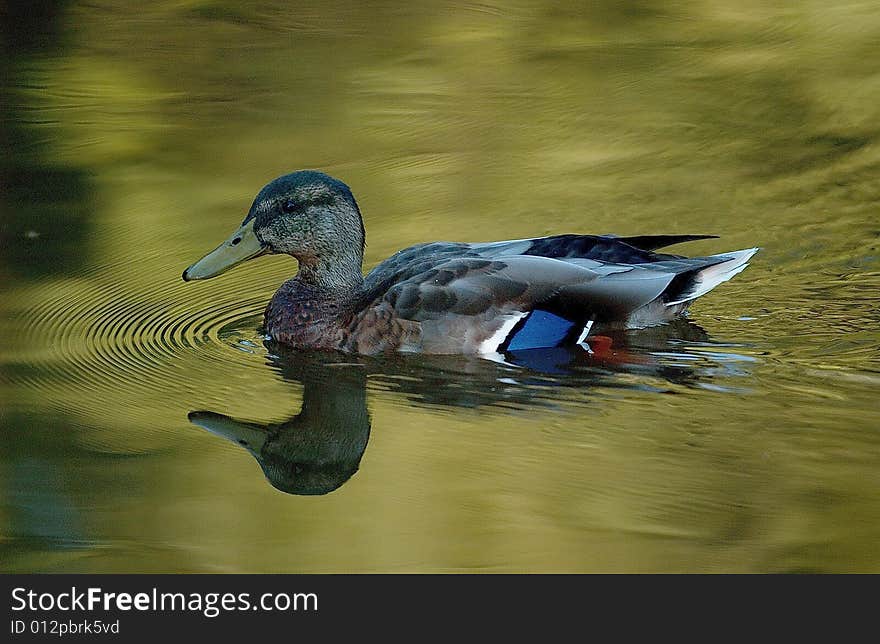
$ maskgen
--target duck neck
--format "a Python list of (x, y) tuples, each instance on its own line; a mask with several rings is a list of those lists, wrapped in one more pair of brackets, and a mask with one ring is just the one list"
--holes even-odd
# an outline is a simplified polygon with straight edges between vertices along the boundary
[(345, 428), (351, 428), (365, 422), (369, 431), (369, 418), (366, 401), (366, 378), (364, 368), (345, 369), (343, 373), (327, 373), (327, 364), (321, 364), (326, 373), (309, 374), (309, 380), (304, 380), (303, 401), (299, 419), (316, 428), (324, 428), (336, 432)]
[(296, 279), (313, 290), (337, 299), (346, 299), (358, 293), (362, 286), (363, 280), (361, 269), (363, 252), (360, 247), (352, 249), (341, 249), (330, 257), (326, 256), (318, 257), (312, 256), (298, 257), (299, 271)]

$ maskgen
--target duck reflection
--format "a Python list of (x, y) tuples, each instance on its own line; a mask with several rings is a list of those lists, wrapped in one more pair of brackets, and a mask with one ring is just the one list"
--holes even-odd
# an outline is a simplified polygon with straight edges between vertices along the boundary
[(316, 352), (275, 356), (272, 361), (286, 380), (301, 381), (303, 385), (303, 401), (300, 413), (283, 423), (263, 424), (233, 419), (225, 415), (208, 411), (194, 411), (189, 414), (189, 421), (245, 448), (256, 458), (269, 482), (276, 488), (284, 492), (301, 495), (322, 495), (337, 489), (357, 471), (369, 438), (371, 424), (366, 402), (366, 371), (360, 364), (343, 362), (349, 356)]
[(270, 484), (283, 492), (300, 495), (324, 495), (340, 487), (356, 473), (369, 439), (371, 423), (367, 405), (367, 378), (371, 380), (371, 387), (403, 394), (415, 404), (445, 407), (546, 407), (558, 401), (560, 388), (576, 388), (588, 396), (592, 387), (634, 386), (620, 382), (619, 373), (650, 375), (677, 384), (691, 384), (709, 375), (690, 362), (677, 363), (659, 359), (657, 353), (667, 354), (680, 343), (708, 343), (708, 335), (696, 324), (683, 320), (662, 327), (591, 339), (590, 346), (510, 352), (494, 360), (464, 356), (397, 355), (368, 357), (322, 351), (297, 351), (268, 342), (269, 365), (285, 380), (303, 383), (301, 412), (284, 423), (264, 424), (237, 419), (210, 411), (194, 411), (189, 414), (189, 421), (248, 450), (256, 458)]

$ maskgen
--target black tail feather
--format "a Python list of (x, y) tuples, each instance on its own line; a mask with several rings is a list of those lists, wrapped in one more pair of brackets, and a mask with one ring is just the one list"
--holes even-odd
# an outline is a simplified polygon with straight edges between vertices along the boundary
[(685, 242), (714, 238), (718, 238), (718, 235), (641, 235), (643, 236), (617, 237), (616, 239), (641, 250), (650, 251)]

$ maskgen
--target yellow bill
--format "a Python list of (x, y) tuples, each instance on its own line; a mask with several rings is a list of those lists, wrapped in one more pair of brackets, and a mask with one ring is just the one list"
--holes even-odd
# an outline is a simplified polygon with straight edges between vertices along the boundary
[(259, 241), (253, 229), (254, 218), (243, 225), (228, 239), (222, 244), (186, 269), (183, 273), (183, 280), (187, 281), (211, 278), (247, 260), (268, 252), (268, 248)]

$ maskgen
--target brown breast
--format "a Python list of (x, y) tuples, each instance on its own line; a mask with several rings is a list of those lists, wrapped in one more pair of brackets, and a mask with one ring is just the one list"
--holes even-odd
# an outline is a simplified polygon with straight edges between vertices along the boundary
[(306, 348), (336, 348), (336, 337), (339, 326), (339, 306), (324, 295), (315, 291), (294, 278), (284, 283), (273, 296), (265, 311), (265, 330), (274, 340), (290, 346)]

